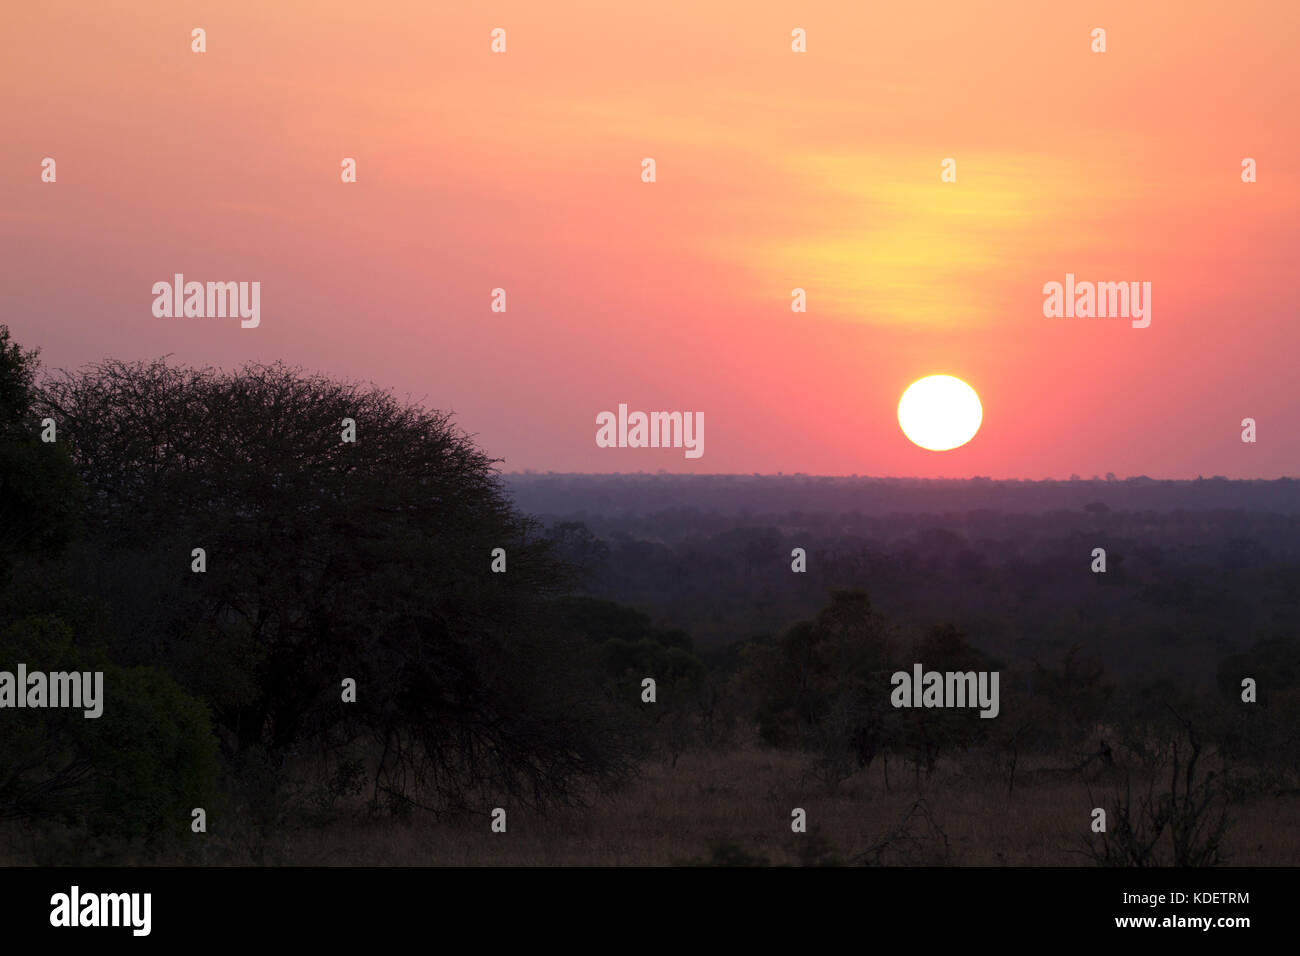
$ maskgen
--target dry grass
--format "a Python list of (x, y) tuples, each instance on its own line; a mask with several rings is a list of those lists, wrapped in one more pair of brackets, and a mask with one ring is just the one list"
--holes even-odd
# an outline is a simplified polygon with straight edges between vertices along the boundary
[[(288, 827), (267, 841), (211, 818), (203, 849), (163, 863), (422, 866), (426, 865), (515, 866), (657, 866), (714, 861), (715, 849), (737, 862), (760, 860), (776, 865), (865, 862), (889, 865), (1034, 866), (1090, 864), (1081, 842), (1089, 836), (1090, 810), (1114, 791), (1107, 782), (1088, 783), (1023, 767), (1012, 794), (995, 774), (964, 772), (959, 765), (943, 763), (927, 781), (892, 763), (888, 791), (881, 761), (831, 789), (816, 781), (806, 756), (750, 746), (682, 753), (675, 767), (656, 759), (645, 764), (638, 779), (618, 793), (594, 799), (589, 807), (558, 809), (545, 816), (508, 806), (508, 832), (492, 834), (487, 816), (436, 820), (421, 815), (407, 822), (359, 813), (323, 827)], [(1300, 797), (1263, 797), (1234, 804), (1226, 846), (1232, 865), (1293, 865), (1300, 857)], [(27, 864), (13, 829), (0, 833), (0, 865)], [(807, 811), (809, 833), (795, 835), (789, 825), (795, 806)], [(248, 849), (261, 843), (259, 855)]]
[[(1090, 864), (1081, 843), (1088, 836), (1092, 801), (1085, 781), (1043, 778), (1030, 769), (1011, 795), (995, 775), (973, 776), (947, 764), (919, 781), (893, 763), (888, 791), (880, 761), (832, 789), (813, 781), (807, 757), (747, 746), (728, 750), (687, 752), (672, 768), (665, 760), (646, 763), (639, 779), (619, 793), (598, 799), (586, 808), (561, 809), (544, 816), (508, 807), (508, 833), (493, 834), (486, 816), (454, 820), (365, 818), (279, 833), (262, 862), (293, 865), (652, 866), (711, 861), (718, 846), (740, 861), (759, 859), (777, 865), (863, 861), (861, 854), (875, 846), (871, 861), (888, 865), (1031, 866)], [(1226, 849), (1233, 864), (1292, 865), (1300, 858), (1300, 799), (1262, 797), (1234, 805)], [(212, 862), (249, 863), (246, 854), (221, 848), (221, 823), (214, 819), (206, 858)], [(809, 833), (791, 833), (791, 809), (807, 810)], [(1093, 782), (1092, 795), (1104, 805), (1108, 784)], [(924, 804), (901, 826), (920, 799)]]

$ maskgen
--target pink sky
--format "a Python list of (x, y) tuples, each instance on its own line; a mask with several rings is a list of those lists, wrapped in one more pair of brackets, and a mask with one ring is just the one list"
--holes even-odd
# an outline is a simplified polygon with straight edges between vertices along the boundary
[[(1083, 474), (1260, 477), (1300, 474), (1300, 397), (1295, 297), (1300, 148), (1297, 4), (1287, 1), (1046, 4), (1040, 2), (788, 3), (718, 0), (644, 5), (589, 2), (449, 4), (239, 3), (35, 3), (0, 14), (0, 277), (4, 322), (51, 367), (169, 355), (177, 362), (226, 366), (276, 359), (378, 384), (447, 410), (508, 470), (760, 472), (1041, 478)], [(936, 454), (910, 445), (894, 418), (899, 395), (916, 378), (938, 372), (961, 376), (982, 396), (984, 424), (968, 446)], [(261, 326), (242, 330), (237, 319), (154, 318), (152, 284), (179, 272), (194, 281), (260, 281)], [(618, 407), (703, 412), (706, 451), (597, 448), (595, 415)], [(1135, 330), (1125, 318), (1044, 318), (1042, 285), (1077, 278), (1152, 283), (1152, 325)], [(358, 183), (340, 183), (342, 158), (357, 159)], [(808, 313), (790, 312), (792, 288), (807, 289)], [(1258, 443), (1240, 442), (1242, 418), (1257, 419)], [(207, 53), (190, 52), (191, 28), (207, 30)], [(507, 53), (491, 53), (491, 28), (507, 30)], [(1258, 161), (1258, 183), (1241, 182), (1242, 158)], [(791, 53), (792, 28), (806, 29), (808, 53)], [(494, 287), (507, 289), (508, 312), (489, 311)], [(1107, 29), (1107, 53), (1090, 51), (1092, 28)], [(940, 182), (942, 158), (957, 160), (957, 183)], [(656, 159), (658, 182), (641, 182), (641, 158)], [(40, 182), (45, 156), (57, 160), (57, 183)]]

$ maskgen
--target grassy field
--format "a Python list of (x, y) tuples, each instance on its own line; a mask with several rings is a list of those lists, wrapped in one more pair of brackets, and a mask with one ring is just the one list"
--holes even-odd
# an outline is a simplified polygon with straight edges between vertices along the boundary
[[(160, 862), (228, 864), (513, 866), (731, 864), (812, 865), (841, 864), (999, 866), (1092, 865), (1085, 848), (1093, 806), (1108, 806), (1115, 781), (1086, 781), (1023, 767), (1012, 793), (994, 774), (970, 775), (954, 764), (941, 764), (927, 781), (891, 765), (888, 791), (880, 760), (832, 789), (814, 779), (808, 759), (798, 754), (744, 746), (682, 754), (675, 767), (656, 759), (644, 764), (640, 776), (622, 791), (595, 799), (589, 807), (557, 809), (544, 816), (508, 806), (507, 833), (491, 833), (487, 816), (438, 821), (421, 815), (406, 821), (361, 815), (321, 827), (289, 823), (262, 837), (212, 817), (202, 851)], [(1294, 865), (1300, 858), (1300, 797), (1269, 795), (1234, 803), (1225, 845), (1230, 865)], [(791, 832), (791, 811), (798, 806), (807, 812), (808, 832)], [(4, 863), (22, 863), (12, 842)]]

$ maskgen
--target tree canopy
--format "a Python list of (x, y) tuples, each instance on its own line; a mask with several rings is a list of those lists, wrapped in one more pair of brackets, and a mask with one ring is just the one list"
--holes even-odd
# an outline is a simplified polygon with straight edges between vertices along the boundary
[[(586, 783), (614, 780), (627, 770), (627, 741), (599, 695), (585, 692), (599, 680), (598, 664), (582, 640), (560, 627), (549, 601), (565, 591), (571, 574), (534, 523), (517, 512), (500, 487), (492, 462), (442, 413), (403, 403), (379, 388), (337, 381), (283, 365), (249, 365), (231, 373), (154, 363), (104, 363), (45, 381), (38, 400), (41, 413), (56, 419), (88, 491), (87, 519), (95, 545), (77, 583), (110, 599), (122, 615), (120, 660), (162, 662), (211, 706), (227, 755), (257, 750), (275, 761), (314, 754), (334, 773), (343, 761), (366, 767), (374, 799), (396, 806), (481, 807), (486, 789), (503, 790), (537, 803), (576, 797)], [(504, 551), (505, 574), (491, 571), (495, 549)], [(356, 702), (342, 700), (341, 686), (355, 680)]]

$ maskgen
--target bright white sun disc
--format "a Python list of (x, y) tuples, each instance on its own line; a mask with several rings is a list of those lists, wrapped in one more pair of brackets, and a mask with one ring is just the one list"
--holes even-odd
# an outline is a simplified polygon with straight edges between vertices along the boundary
[(962, 380), (948, 375), (932, 375), (914, 382), (903, 394), (898, 405), (898, 419), (903, 432), (913, 443), (928, 450), (943, 451), (961, 446), (974, 437), (982, 421), (982, 407), (976, 392)]

